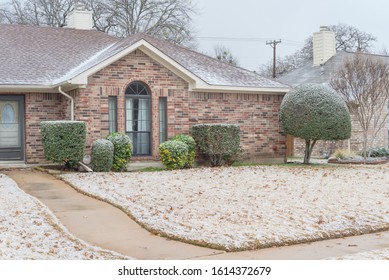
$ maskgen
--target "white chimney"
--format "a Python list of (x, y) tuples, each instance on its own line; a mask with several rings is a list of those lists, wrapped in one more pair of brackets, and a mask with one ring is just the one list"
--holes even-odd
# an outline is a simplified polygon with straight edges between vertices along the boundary
[(329, 30), (330, 29), (326, 26), (321, 26), (319, 32), (315, 32), (313, 35), (313, 65), (315, 66), (319, 66), (323, 64), (329, 60), (330, 58), (336, 54), (335, 43), (335, 34), (334, 32)]
[(68, 14), (67, 19), (66, 21), (67, 25), (66, 27), (70, 28), (88, 30), (92, 29), (93, 25), (92, 15), (92, 11), (90, 11), (86, 10), (85, 5), (81, 3), (76, 3), (74, 9)]

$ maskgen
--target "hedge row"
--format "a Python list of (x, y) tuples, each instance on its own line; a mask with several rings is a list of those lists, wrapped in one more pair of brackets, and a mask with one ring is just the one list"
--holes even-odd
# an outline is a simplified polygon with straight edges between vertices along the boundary
[[(82, 161), (84, 156), (84, 149), (86, 138), (86, 126), (84, 122), (78, 121), (43, 121), (41, 124), (41, 134), (45, 158), (59, 164), (63, 164), (68, 168), (75, 168), (78, 162)], [(108, 171), (112, 169), (114, 171), (124, 171), (129, 160), (132, 154), (132, 141), (127, 135), (119, 133), (112, 133), (105, 139), (96, 140), (92, 145), (92, 155), (91, 166), (94, 171)]]

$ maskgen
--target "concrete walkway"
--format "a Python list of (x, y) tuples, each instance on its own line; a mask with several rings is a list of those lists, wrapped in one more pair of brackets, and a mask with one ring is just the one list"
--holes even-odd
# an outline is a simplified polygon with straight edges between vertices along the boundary
[(230, 253), (191, 245), (163, 238), (152, 234), (142, 228), (120, 210), (110, 205), (79, 193), (67, 184), (51, 175), (37, 171), (25, 169), (26, 170), (16, 170), (0, 171), (10, 177), (27, 193), (37, 198), (43, 203), (48, 206), (64, 225), (77, 237), (91, 244), (115, 251), (139, 259), (302, 259), (320, 259), (339, 256), (389, 247), (389, 232), (379, 233), (347, 238), (330, 240), (292, 246), (234, 253)]

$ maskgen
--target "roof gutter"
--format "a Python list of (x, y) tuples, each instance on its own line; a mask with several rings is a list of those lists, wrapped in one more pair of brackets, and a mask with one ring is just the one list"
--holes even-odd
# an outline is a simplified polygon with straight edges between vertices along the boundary
[(71, 105), (71, 119), (73, 122), (74, 118), (74, 101), (73, 97), (72, 97), (63, 91), (62, 90), (61, 86), (59, 86), (58, 89), (59, 93), (60, 93), (69, 99), (70, 99)]

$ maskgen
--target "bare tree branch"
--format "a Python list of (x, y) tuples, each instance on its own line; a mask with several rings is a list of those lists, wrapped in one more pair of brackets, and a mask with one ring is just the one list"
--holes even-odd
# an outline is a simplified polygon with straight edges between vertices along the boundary
[(233, 56), (231, 52), (228, 48), (224, 46), (219, 44), (214, 47), (215, 57), (219, 60), (233, 65), (236, 66), (238, 65), (238, 61), (236, 57)]
[(66, 17), (71, 10), (75, 3), (79, 2), (84, 4), (87, 8), (93, 11), (92, 19), (93, 17), (94, 26), (97, 30), (109, 33), (113, 35), (123, 37), (132, 35), (138, 32), (146, 33), (159, 38), (168, 40), (176, 43), (193, 47), (194, 40), (192, 22), (191, 18), (196, 13), (194, 5), (191, 0), (77, 0), (9, 0), (10, 1), (4, 8), (0, 9), (0, 22), (9, 23), (49, 26), (57, 27), (64, 26), (66, 22)]
[(355, 116), (362, 130), (363, 136), (363, 154), (366, 158), (368, 149), (374, 146), (374, 142), (379, 132), (387, 126), (388, 121), (389, 81), (389, 64), (380, 57), (374, 57), (362, 54), (357, 54), (351, 59), (346, 60), (343, 64), (330, 80), (330, 86), (335, 90), (341, 94), (348, 105), (351, 114)]

